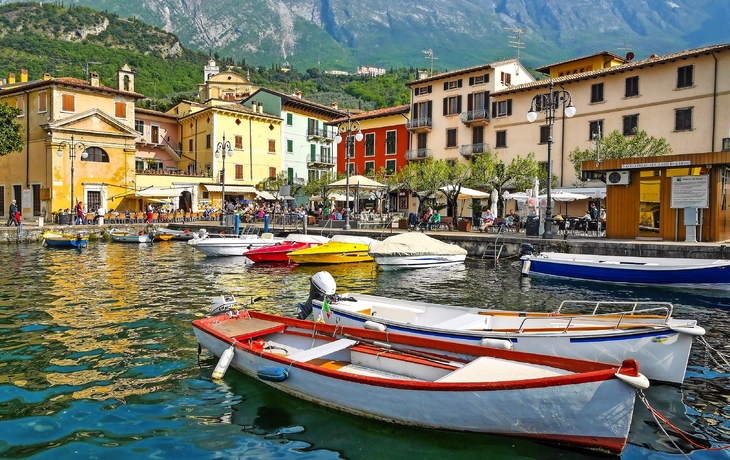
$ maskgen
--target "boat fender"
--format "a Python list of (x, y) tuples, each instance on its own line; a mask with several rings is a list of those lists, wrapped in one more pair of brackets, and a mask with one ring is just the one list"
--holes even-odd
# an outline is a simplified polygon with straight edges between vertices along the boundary
[(522, 266), (521, 273), (523, 277), (525, 277), (529, 275), (531, 264), (531, 260), (528, 258), (526, 258), (522, 260)]
[(510, 350), (514, 347), (510, 340), (496, 339), (483, 338), (480, 342), (481, 346), (500, 349)]
[(638, 364), (634, 359), (627, 359), (622, 362), (621, 366), (615, 375), (621, 380), (637, 389), (647, 389), (650, 385), (649, 381), (643, 374), (639, 373)]
[(231, 363), (234, 355), (234, 344), (231, 344), (231, 346), (223, 352), (212, 374), (212, 379), (221, 379), (224, 375)]
[(676, 332), (681, 333), (693, 336), (702, 336), (706, 333), (705, 329), (699, 326), (684, 327), (678, 326), (669, 326), (672, 331)]
[(378, 331), (383, 332), (387, 329), (387, 326), (383, 324), (377, 322), (371, 321), (365, 321), (364, 326), (365, 329), (374, 330)]
[(288, 377), (288, 370), (284, 368), (277, 367), (271, 366), (261, 366), (257, 372), (257, 376), (262, 380), (274, 382), (281, 382), (285, 381)]

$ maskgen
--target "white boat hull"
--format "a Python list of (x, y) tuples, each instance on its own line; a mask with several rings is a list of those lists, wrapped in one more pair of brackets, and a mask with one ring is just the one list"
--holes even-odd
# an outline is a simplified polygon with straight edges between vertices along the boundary
[(467, 255), (423, 255), (401, 256), (382, 256), (374, 255), (373, 258), (378, 265), (385, 271), (389, 271), (406, 269), (427, 268), (438, 266), (452, 265), (464, 263)]
[(239, 237), (234, 236), (228, 237), (224, 236), (218, 237), (195, 238), (188, 241), (190, 245), (207, 256), (220, 257), (239, 256), (243, 256), (247, 251), (271, 245), (281, 240), (264, 239), (257, 236), (255, 237), (245, 238), (249, 235), (242, 235)]

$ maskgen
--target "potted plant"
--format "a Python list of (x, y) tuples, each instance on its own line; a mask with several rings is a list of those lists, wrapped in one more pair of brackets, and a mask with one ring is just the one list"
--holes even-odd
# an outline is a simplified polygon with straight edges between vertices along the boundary
[(473, 218), (477, 219), (481, 218), (483, 212), (490, 208), (487, 204), (483, 204), (480, 202), (472, 202), (469, 206), (470, 209), (472, 209), (472, 214)]

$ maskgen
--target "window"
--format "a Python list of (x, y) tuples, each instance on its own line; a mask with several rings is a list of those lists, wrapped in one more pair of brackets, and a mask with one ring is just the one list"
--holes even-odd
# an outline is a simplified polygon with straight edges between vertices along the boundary
[(276, 142), (274, 139), (270, 139), (269, 141), (268, 139), (268, 152), (271, 153), (276, 153)]
[(75, 94), (61, 94), (61, 112), (75, 112)]
[(414, 92), (416, 96), (424, 95), (432, 93), (432, 87), (433, 86), (429, 85), (428, 86), (420, 87), (414, 89)]
[(364, 142), (365, 150), (365, 156), (367, 157), (371, 157), (375, 155), (375, 134), (373, 133), (368, 133), (366, 134), (365, 135), (365, 144)]
[(462, 79), (452, 81), (444, 82), (444, 90), (448, 90), (457, 89), (462, 87)]
[(144, 121), (142, 120), (135, 120), (135, 130), (139, 132), (140, 134), (144, 134)]
[(472, 110), (475, 111), (484, 111), (487, 106), (487, 98), (488, 92), (480, 92), (472, 94), (472, 105), (473, 103)]
[(375, 166), (375, 161), (366, 161), (365, 164), (365, 169), (364, 174), (366, 175), (371, 173), (374, 172)]
[(127, 104), (124, 102), (119, 101), (115, 101), (114, 103), (115, 107), (115, 117), (117, 118), (126, 119), (127, 115)]
[(43, 113), (47, 111), (47, 93), (46, 91), (42, 91), (38, 93), (38, 113)]
[(107, 153), (102, 149), (98, 147), (90, 147), (85, 150), (88, 156), (84, 159), (82, 155), (81, 159), (82, 161), (93, 162), (100, 162), (109, 163), (109, 157)]
[(591, 98), (590, 102), (593, 103), (604, 102), (604, 85), (605, 84), (601, 83), (591, 85)]
[(689, 65), (687, 66), (683, 66), (678, 68), (677, 77), (677, 88), (685, 88), (694, 86), (693, 77), (694, 65)]
[(448, 148), (452, 148), (457, 146), (457, 129), (455, 128), (450, 128), (446, 130), (446, 147)]
[(194, 143), (193, 139), (189, 139), (188, 151), (189, 153), (193, 153), (194, 147)]
[(236, 164), (234, 165), (235, 173), (235, 179), (238, 180), (243, 180), (244, 168), (242, 164)]
[(234, 148), (237, 149), (242, 149), (243, 147), (243, 143), (242, 136), (238, 135), (235, 135), (234, 138)]
[(625, 136), (634, 135), (638, 129), (638, 114), (623, 116), (623, 135)]
[(418, 122), (418, 124), (426, 124), (426, 121), (430, 121), (432, 114), (432, 101), (423, 102), (414, 104), (413, 111), (413, 115), (418, 120), (412, 120)]
[(349, 162), (348, 165), (349, 175), (351, 176), (355, 175), (355, 165), (353, 162)]
[(418, 133), (417, 138), (417, 149), (426, 149), (427, 147), (427, 133)]
[(508, 116), (512, 115), (512, 99), (507, 99), (507, 100), (495, 102), (492, 103), (492, 117), (494, 118)]
[(548, 125), (542, 125), (544, 126), (540, 126), (540, 139), (539, 143), (542, 144), (548, 143), (550, 134), (550, 126)]
[(692, 108), (676, 109), (675, 112), (675, 131), (692, 130)]
[(287, 183), (288, 185), (292, 185), (294, 182), (294, 172), (293, 168), (287, 168)]
[(19, 112), (18, 117), (21, 117), (25, 115), (25, 104), (24, 99), (25, 99), (23, 95), (19, 95), (21, 96), (16, 96), (16, 108), (20, 109), (20, 114)]
[(211, 138), (211, 134), (206, 134), (206, 149), (208, 149), (212, 148)]
[(484, 142), (484, 126), (476, 126), (472, 128), (472, 144), (483, 144)]
[(0, 186), (0, 215), (5, 215), (5, 209), (6, 211), (5, 202), (5, 188), (4, 186)]
[(510, 86), (511, 84), (511, 74), (509, 73), (501, 72), (501, 76), (500, 81), (502, 85), (506, 86)]
[(101, 206), (101, 191), (95, 190), (97, 191), (87, 191), (86, 202), (84, 203), (87, 207), (87, 209), (96, 210)]
[(390, 160), (386, 160), (385, 166), (387, 175), (388, 174), (394, 174), (396, 169), (396, 161), (397, 160), (394, 159)]
[(625, 97), (634, 97), (639, 95), (639, 78), (640, 77), (636, 76), (626, 78), (625, 83)]
[(455, 96), (444, 98), (444, 106), (443, 115), (448, 115), (459, 114), (461, 111), (461, 103), (462, 95), (457, 95), (459, 96)]
[(160, 138), (159, 133), (160, 129), (159, 126), (153, 125), (150, 126), (151, 130), (150, 139), (151, 143), (155, 144), (159, 144), (160, 142)]
[(392, 155), (396, 154), (396, 131), (386, 131), (386, 155)]
[(505, 130), (503, 131), (497, 131), (496, 134), (496, 147), (498, 148), (507, 146), (507, 131)]
[(269, 178), (272, 179), (276, 179), (277, 174), (276, 169), (276, 167), (269, 167)]
[(293, 140), (289, 139), (287, 141), (287, 153), (293, 153)]
[(469, 78), (469, 84), (470, 86), (482, 84), (490, 82), (489, 81), (489, 74), (482, 74), (484, 75), (474, 76)]
[(600, 134), (602, 136), (603, 131), (604, 133), (603, 126), (603, 120), (596, 120), (598, 121), (593, 121), (589, 122), (589, 140), (593, 140), (594, 138)]
[(35, 216), (39, 216), (41, 209), (40, 188), (40, 184), (31, 184), (32, 192), (33, 214)]
[(291, 113), (287, 113), (286, 116), (286, 122), (287, 126), (292, 126), (293, 124), (293, 114)]

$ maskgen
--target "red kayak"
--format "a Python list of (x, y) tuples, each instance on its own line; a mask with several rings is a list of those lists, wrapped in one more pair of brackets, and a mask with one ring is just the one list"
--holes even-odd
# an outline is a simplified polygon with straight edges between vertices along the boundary
[(314, 246), (318, 246), (327, 242), (330, 239), (320, 236), (296, 234), (291, 234), (286, 237), (284, 241), (279, 243), (247, 251), (244, 255), (250, 260), (255, 263), (290, 262), (287, 256), (289, 252)]

